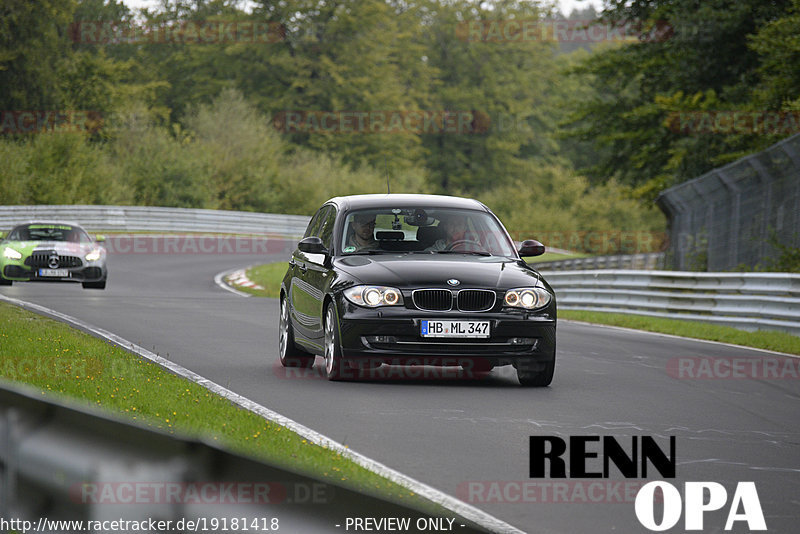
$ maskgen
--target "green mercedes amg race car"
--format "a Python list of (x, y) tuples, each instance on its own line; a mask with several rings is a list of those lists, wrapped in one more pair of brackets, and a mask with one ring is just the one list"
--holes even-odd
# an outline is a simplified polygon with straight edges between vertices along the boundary
[(84, 288), (105, 289), (107, 280), (106, 249), (101, 243), (104, 239), (100, 236), (93, 240), (80, 225), (57, 222), (31, 222), (14, 227), (0, 242), (0, 285), (10, 285), (15, 281), (64, 282), (81, 282)]

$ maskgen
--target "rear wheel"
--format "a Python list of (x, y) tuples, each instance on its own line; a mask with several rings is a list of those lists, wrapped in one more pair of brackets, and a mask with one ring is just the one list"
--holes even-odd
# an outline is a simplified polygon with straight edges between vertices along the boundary
[(315, 356), (301, 350), (295, 345), (292, 326), (289, 315), (289, 307), (286, 297), (281, 300), (281, 309), (279, 331), (279, 356), (281, 364), (285, 367), (294, 367), (309, 368), (313, 367)]
[(325, 359), (326, 376), (330, 380), (336, 381), (344, 379), (342, 356), (342, 352), (338, 337), (338, 324), (334, 304), (330, 302), (326, 308), (324, 329)]

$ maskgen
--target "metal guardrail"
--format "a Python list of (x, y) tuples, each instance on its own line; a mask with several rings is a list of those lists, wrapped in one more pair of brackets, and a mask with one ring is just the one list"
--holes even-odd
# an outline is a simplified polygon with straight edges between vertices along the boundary
[[(39, 390), (0, 381), (0, 521), (31, 521), (30, 532), (143, 532), (240, 531), (304, 533), (345, 531), (347, 517), (409, 518), (411, 533), (430, 530), (417, 528), (417, 521), (432, 526), (438, 521), (448, 524), (445, 519), (348, 488), (329, 480), (320, 480), (252, 459), (227, 452), (211, 444), (183, 438), (119, 420), (78, 405), (43, 399)], [(171, 521), (171, 528), (135, 528), (113, 527), (111, 521)], [(448, 514), (459, 532), (488, 532), (481, 527), (453, 513)], [(87, 521), (107, 523), (108, 527), (87, 530)], [(199, 528), (174, 528), (180, 522), (195, 521)], [(77, 523), (56, 525), (55, 521), (83, 521), (82, 529)], [(18, 524), (10, 530), (26, 531)]]
[(778, 273), (711, 273), (668, 271), (600, 270), (561, 272), (540, 270), (555, 291), (559, 309), (626, 313), (707, 322), (731, 326), (752, 331), (759, 329), (780, 330), (800, 336), (800, 274)]
[(310, 218), (306, 216), (218, 210), (137, 206), (53, 205), (36, 205), (32, 206), (0, 206), (0, 230), (8, 230), (16, 224), (34, 219), (43, 220), (64, 220), (77, 223), (92, 231), (122, 231), (195, 232), (255, 234), (298, 238), (303, 235)]
[(571, 270), (610, 269), (632, 269), (647, 270), (664, 269), (665, 253), (639, 253), (641, 254), (598, 256), (542, 262), (529, 262), (529, 264), (538, 270), (558, 271)]

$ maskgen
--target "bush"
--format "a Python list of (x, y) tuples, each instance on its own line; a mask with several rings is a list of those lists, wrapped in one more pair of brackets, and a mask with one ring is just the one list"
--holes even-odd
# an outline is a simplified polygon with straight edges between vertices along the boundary
[(495, 188), (480, 197), (501, 218), (516, 240), (532, 238), (540, 240), (548, 247), (598, 254), (638, 253), (662, 250), (666, 240), (664, 216), (654, 207), (647, 206), (628, 195), (627, 189), (613, 182), (592, 187), (586, 179), (563, 167), (555, 165), (542, 167), (527, 164), (526, 179), (517, 179), (511, 184)]

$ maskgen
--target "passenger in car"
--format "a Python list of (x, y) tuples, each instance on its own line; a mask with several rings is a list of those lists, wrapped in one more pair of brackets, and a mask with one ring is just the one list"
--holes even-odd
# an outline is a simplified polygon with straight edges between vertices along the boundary
[(442, 215), (439, 227), (444, 232), (443, 237), (438, 239), (430, 246), (425, 250), (436, 251), (446, 250), (455, 243), (465, 241), (474, 241), (474, 238), (467, 234), (467, 221), (465, 215), (455, 214)]

